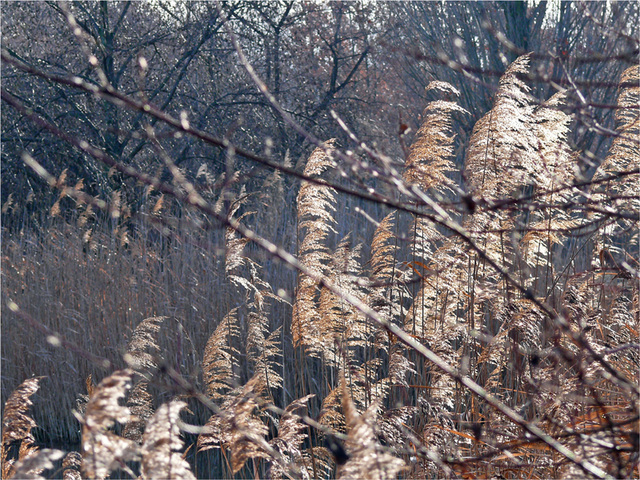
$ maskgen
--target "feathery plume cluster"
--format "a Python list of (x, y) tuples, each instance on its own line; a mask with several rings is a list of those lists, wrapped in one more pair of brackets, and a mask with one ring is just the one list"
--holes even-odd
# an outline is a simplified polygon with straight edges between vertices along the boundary
[(160, 352), (160, 348), (156, 342), (155, 338), (161, 327), (166, 317), (150, 317), (140, 322), (134, 331), (128, 346), (127, 353), (125, 359), (131, 369), (142, 373), (157, 368), (156, 354)]
[(63, 473), (63, 480), (82, 480), (81, 472), (82, 460), (82, 455), (78, 452), (70, 452), (65, 455), (62, 463)]
[[(371, 245), (370, 274), (369, 278), (370, 283), (367, 289), (366, 303), (386, 321), (396, 323), (401, 322), (405, 314), (404, 301), (408, 296), (404, 283), (406, 279), (406, 272), (400, 268), (398, 257), (400, 251), (394, 230), (396, 224), (397, 212), (394, 211), (386, 215), (378, 225), (374, 233)], [(382, 340), (386, 337), (386, 333), (381, 330), (377, 334), (376, 348), (386, 348), (387, 343)]]
[(238, 339), (240, 334), (237, 322), (237, 308), (230, 311), (220, 322), (214, 332), (210, 337), (206, 345), (202, 364), (204, 381), (208, 395), (215, 400), (224, 398), (226, 393), (234, 386), (235, 372), (239, 352), (233, 345), (234, 339)]
[(179, 452), (183, 447), (183, 442), (181, 438), (178, 424), (180, 411), (186, 407), (186, 403), (181, 401), (173, 401), (159, 407), (157, 411), (147, 422), (141, 449), (142, 458), (141, 465), (141, 475), (143, 479), (181, 479), (188, 480), (195, 479), (188, 463)]
[(301, 420), (301, 416), (307, 407), (308, 400), (315, 395), (310, 394), (293, 401), (288, 405), (279, 420), (278, 431), (278, 436), (269, 441), (273, 448), (282, 454), (282, 461), (273, 461), (270, 470), (270, 478), (277, 479), (284, 479), (289, 472), (296, 472), (304, 478), (314, 478), (316, 475), (310, 475), (303, 458), (303, 443), (307, 437), (304, 431), (308, 428)]
[(13, 467), (12, 477), (2, 477), (5, 478), (13, 478), (21, 480), (44, 480), (46, 477), (39, 475), (45, 470), (54, 468), (54, 461), (58, 460), (65, 455), (62, 451), (53, 449), (38, 449), (17, 461)]
[(342, 406), (346, 420), (348, 437), (346, 444), (349, 457), (345, 464), (339, 467), (337, 473), (337, 479), (366, 478), (379, 480), (396, 478), (399, 473), (405, 468), (405, 462), (385, 451), (378, 442), (375, 426), (379, 404), (373, 403), (361, 416), (357, 411), (343, 383), (342, 392)]
[(262, 382), (262, 377), (256, 375), (243, 386), (236, 389), (226, 396), (226, 399), (220, 408), (220, 413), (211, 416), (205, 426), (205, 432), (198, 436), (198, 450), (203, 451), (215, 448), (223, 448), (230, 451), (230, 463), (232, 474), (237, 473), (250, 458), (269, 458), (263, 447), (268, 428), (255, 413), (259, 406), (257, 399), (265, 387)]
[(450, 134), (451, 128), (451, 116), (454, 112), (465, 113), (467, 112), (455, 102), (449, 100), (450, 97), (459, 97), (459, 91), (449, 84), (445, 82), (436, 81), (429, 84), (426, 91), (436, 90), (444, 93), (445, 99), (430, 102), (424, 110), (422, 123), (410, 148), (405, 164), (404, 179), (408, 185), (416, 185), (425, 192), (431, 189), (442, 192), (453, 189), (454, 184), (451, 178), (447, 174), (456, 170), (455, 166), (451, 159), (454, 147), (454, 136)]
[(2, 443), (0, 447), (0, 454), (2, 478), (40, 478), (39, 473), (44, 469), (53, 467), (51, 461), (60, 457), (52, 458), (57, 455), (54, 450), (39, 451), (34, 444), (35, 440), (31, 430), (37, 426), (35, 421), (29, 416), (28, 412), (33, 403), (30, 398), (39, 388), (40, 377), (24, 380), (12, 393), (5, 404), (2, 419)]
[[(326, 275), (329, 256), (325, 242), (329, 233), (334, 232), (335, 190), (329, 187), (316, 185), (310, 182), (302, 182), (297, 198), (298, 216), (298, 256), (301, 263), (318, 275), (322, 276)], [(321, 320), (318, 314), (318, 304), (319, 286), (313, 278), (300, 274), (293, 308), (292, 331), (294, 346), (303, 345), (308, 355), (318, 357), (324, 349), (319, 341), (321, 335), (319, 328)], [(303, 174), (312, 178), (316, 178), (335, 166), (330, 152), (336, 143), (334, 138), (315, 149), (309, 158)]]
[(148, 390), (148, 382), (144, 381), (139, 381), (133, 385), (126, 404), (132, 415), (131, 419), (124, 425), (122, 436), (135, 442), (140, 444), (148, 420), (153, 414), (153, 397)]
[[(353, 350), (365, 345), (367, 333), (370, 327), (366, 319), (349, 303), (343, 300), (340, 296), (323, 286), (320, 292), (318, 307), (319, 320), (317, 325), (318, 331), (318, 338), (315, 342), (321, 350), (323, 360), (327, 366), (340, 366), (343, 354), (352, 359)], [(339, 244), (333, 253), (329, 266), (328, 280), (343, 292), (356, 298), (362, 298), (363, 294), (358, 284), (361, 272), (358, 258), (361, 246), (351, 247), (350, 235), (347, 235)]]
[[(628, 172), (637, 171), (640, 166), (640, 94), (640, 66), (635, 65), (624, 71), (619, 82), (625, 87), (620, 89), (617, 103), (619, 107), (616, 111), (617, 133), (606, 157), (595, 173), (591, 199), (592, 206), (601, 208), (592, 214), (592, 218), (599, 221), (600, 225), (595, 243), (596, 255), (593, 262), (597, 268), (622, 270), (633, 275), (637, 275), (639, 265), (632, 260), (637, 252), (639, 242), (637, 213), (640, 208), (640, 173), (624, 174)], [(601, 181), (610, 177), (614, 177), (606, 182)], [(605, 204), (607, 211), (600, 211)]]
[(131, 413), (129, 408), (119, 404), (120, 399), (124, 398), (131, 385), (133, 370), (121, 370), (115, 372), (100, 382), (91, 396), (87, 405), (82, 423), (83, 467), (84, 473), (91, 478), (105, 478), (115, 469), (123, 467), (127, 461), (137, 460), (139, 456), (137, 444), (131, 440), (119, 436), (110, 430), (116, 423), (125, 424), (131, 420)]
[(528, 54), (520, 57), (509, 66), (501, 79), (492, 110), (486, 114), (475, 124), (468, 147), (464, 171), (464, 176), (471, 193), (476, 196), (488, 199), (506, 198), (514, 196), (522, 186), (528, 184), (538, 164), (537, 139), (531, 125), (533, 106), (529, 88), (521, 77), (527, 73), (530, 59)]

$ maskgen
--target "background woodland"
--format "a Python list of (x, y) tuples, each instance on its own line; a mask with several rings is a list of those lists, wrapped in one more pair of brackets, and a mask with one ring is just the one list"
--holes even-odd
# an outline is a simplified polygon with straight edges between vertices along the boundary
[(638, 224), (640, 213), (640, 68), (638, 64), (638, 5), (634, 2), (117, 2), (3, 2), (2, 12), (2, 474), (3, 478), (448, 478), (639, 478), (640, 325)]

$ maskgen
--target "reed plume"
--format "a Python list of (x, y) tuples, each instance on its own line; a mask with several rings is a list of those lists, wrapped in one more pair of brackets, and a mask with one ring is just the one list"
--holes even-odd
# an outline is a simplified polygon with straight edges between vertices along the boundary
[(129, 408), (119, 404), (119, 400), (124, 398), (132, 383), (133, 370), (121, 370), (115, 372), (100, 382), (89, 399), (82, 422), (83, 471), (89, 478), (105, 478), (115, 469), (124, 467), (126, 461), (139, 460), (139, 450), (137, 445), (134, 441), (119, 436), (110, 430), (116, 423), (125, 424), (131, 420), (132, 416)]
[[(37, 448), (34, 444), (35, 440), (31, 430), (37, 426), (36, 422), (29, 416), (28, 412), (33, 403), (30, 398), (39, 388), (39, 383), (42, 377), (35, 377), (23, 381), (11, 394), (5, 404), (2, 419), (2, 443), (0, 449), (0, 454), (2, 478), (10, 478), (16, 476), (18, 471), (16, 463), (37, 452)], [(31, 470), (26, 469), (30, 464), (20, 466), (22, 476)], [(46, 455), (40, 458), (45, 459)]]
[[(320, 291), (318, 306), (319, 321), (317, 326), (319, 334), (318, 343), (322, 352), (322, 357), (326, 366), (339, 366), (344, 352), (350, 360), (354, 349), (366, 346), (366, 337), (369, 329), (367, 320), (349, 303), (340, 296), (323, 286)], [(329, 272), (327, 276), (332, 285), (339, 287), (340, 291), (358, 298), (363, 298), (363, 292), (358, 283), (361, 274), (361, 270), (358, 258), (361, 245), (352, 248), (349, 234), (339, 244), (333, 253), (329, 266)]]
[(137, 443), (141, 442), (147, 422), (154, 412), (153, 405), (153, 398), (148, 389), (149, 384), (145, 381), (139, 381), (134, 384), (128, 397), (126, 405), (130, 410), (132, 417), (124, 426), (122, 434), (124, 438), (130, 439)]
[(263, 458), (267, 459), (271, 457), (261, 445), (268, 432), (268, 428), (256, 414), (259, 406), (257, 399), (265, 387), (262, 376), (255, 375), (243, 386), (235, 389), (227, 395), (225, 400), (220, 408), (220, 412), (211, 416), (205, 426), (205, 431), (199, 435), (197, 444), (200, 451), (216, 448), (223, 448), (230, 451), (230, 467), (233, 474), (237, 473), (249, 459)]
[[(334, 232), (335, 190), (329, 187), (321, 186), (308, 182), (302, 182), (297, 198), (298, 234), (298, 257), (301, 263), (318, 275), (326, 276), (329, 254), (325, 243), (329, 233)], [(292, 331), (294, 346), (302, 345), (310, 356), (320, 357), (323, 350), (322, 339), (319, 328), (321, 320), (318, 314), (318, 304), (319, 286), (313, 278), (302, 274), (299, 275), (292, 317)], [(334, 138), (324, 143), (322, 147), (316, 148), (309, 158), (304, 171), (304, 176), (317, 177), (335, 166), (330, 152), (336, 143)]]
[(306, 430), (306, 426), (301, 420), (300, 415), (304, 414), (307, 407), (308, 400), (315, 395), (310, 394), (293, 401), (287, 406), (279, 420), (278, 431), (278, 436), (268, 441), (276, 450), (282, 454), (280, 462), (273, 458), (270, 470), (270, 478), (277, 479), (283, 479), (292, 473), (296, 473), (304, 478), (311, 478), (313, 474), (305, 463), (303, 455), (303, 444), (307, 437)]
[(68, 452), (62, 462), (63, 474), (63, 480), (82, 480), (81, 472), (82, 460), (82, 455), (78, 452)]
[[(404, 306), (404, 298), (408, 298), (408, 292), (404, 283), (408, 274), (405, 269), (400, 268), (398, 255), (400, 251), (394, 231), (397, 219), (397, 212), (394, 211), (386, 215), (376, 228), (371, 244), (370, 273), (369, 279), (370, 283), (367, 288), (366, 303), (386, 321), (397, 323), (402, 321), (406, 312)], [(385, 340), (387, 337), (386, 332), (381, 329), (376, 334), (376, 348), (386, 349), (388, 344)]]
[[(640, 209), (640, 173), (624, 174), (638, 169), (640, 165), (640, 114), (637, 107), (640, 102), (640, 67), (635, 65), (625, 70), (621, 76), (615, 119), (617, 135), (613, 140), (608, 153), (594, 175), (595, 182), (592, 189), (590, 205), (599, 211), (591, 212), (591, 218), (600, 222), (600, 227), (595, 241), (593, 262), (594, 266), (605, 269), (620, 269), (632, 275), (638, 275), (638, 218), (637, 213)], [(611, 213), (603, 212), (597, 206), (606, 205), (611, 208)], [(608, 177), (614, 177), (609, 180), (601, 182)]]
[(476, 196), (488, 199), (511, 198), (524, 185), (528, 184), (532, 175), (536, 173), (537, 159), (537, 139), (532, 125), (533, 105), (530, 89), (521, 78), (528, 72), (530, 57), (524, 54), (512, 63), (501, 78), (492, 109), (475, 124), (468, 146), (464, 169), (464, 177), (471, 193)]
[(207, 342), (205, 349), (202, 365), (204, 382), (208, 395), (215, 400), (223, 399), (228, 391), (234, 386), (239, 353), (233, 343), (239, 338), (240, 332), (237, 323), (237, 308), (234, 308), (221, 320), (216, 329)]
[(184, 443), (180, 437), (180, 430), (178, 424), (180, 411), (187, 406), (185, 402), (175, 400), (159, 407), (157, 411), (148, 421), (146, 426), (141, 449), (141, 479), (178, 479), (191, 480), (196, 478), (193, 474), (188, 463), (180, 453)]
[(150, 372), (157, 367), (157, 360), (156, 356), (160, 352), (160, 348), (156, 340), (156, 336), (161, 328), (161, 324), (165, 321), (167, 317), (149, 317), (140, 322), (135, 328), (130, 341), (124, 358), (130, 368), (143, 374)]
[(464, 109), (449, 98), (459, 96), (460, 92), (447, 82), (434, 81), (427, 86), (426, 91), (437, 91), (444, 95), (444, 99), (434, 101), (429, 103), (422, 114), (422, 122), (414, 140), (409, 149), (403, 176), (405, 181), (409, 185), (415, 185), (425, 192), (432, 190), (440, 192), (453, 191), (454, 183), (448, 173), (456, 171), (452, 158), (454, 151), (454, 135), (451, 135), (452, 121), (451, 117), (454, 112), (467, 113)]
[(53, 469), (55, 466), (53, 462), (58, 460), (65, 455), (62, 451), (53, 449), (40, 449), (30, 453), (20, 459), (13, 465), (12, 476), (2, 478), (14, 478), (18, 480), (43, 480), (47, 477), (41, 476), (42, 472), (47, 469)]
[(375, 427), (380, 406), (376, 401), (360, 416), (348, 392), (343, 383), (342, 390), (342, 407), (345, 417), (348, 432), (346, 444), (349, 458), (345, 463), (338, 468), (336, 478), (341, 479), (357, 478), (384, 479), (396, 478), (405, 467), (404, 461), (392, 455), (379, 444)]

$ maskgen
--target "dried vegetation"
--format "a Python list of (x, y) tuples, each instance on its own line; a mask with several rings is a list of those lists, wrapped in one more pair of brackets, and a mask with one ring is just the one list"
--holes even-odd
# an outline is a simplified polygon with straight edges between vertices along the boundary
[[(48, 238), (10, 239), (3, 243), (3, 291), (15, 295), (37, 285), (82, 309), (66, 291), (88, 292), (78, 278), (94, 268), (105, 274), (104, 315), (93, 325), (78, 326), (110, 348), (97, 350), (112, 364), (128, 366), (107, 376), (93, 361), (94, 374), (106, 377), (97, 385), (87, 380), (88, 395), (75, 407), (77, 420), (67, 420), (82, 430), (80, 451), (67, 453), (59, 470), (65, 478), (106, 478), (112, 475), (146, 478), (236, 477), (241, 478), (581, 478), (585, 477), (638, 478), (640, 323), (638, 301), (639, 124), (637, 86), (620, 88), (615, 139), (590, 188), (577, 188), (577, 155), (567, 141), (572, 116), (562, 108), (567, 96), (561, 91), (543, 103), (535, 102), (524, 80), (530, 60), (524, 55), (511, 65), (500, 81), (493, 108), (474, 125), (462, 173), (468, 187), (467, 210), (456, 219), (435, 210), (422, 215), (385, 210), (366, 249), (340, 230), (335, 214), (342, 198), (332, 187), (303, 180), (297, 196), (298, 278), (292, 298), (254, 256), (249, 240), (240, 234), (243, 227), (258, 229), (267, 191), (282, 192), (282, 178), (272, 177), (259, 199), (225, 190), (217, 201), (229, 224), (225, 234), (186, 238), (163, 217), (168, 240), (159, 247), (140, 237), (126, 239), (124, 230), (108, 234), (86, 224), (92, 210), (85, 204), (76, 226), (54, 222)], [(401, 175), (386, 171), (415, 205), (455, 197), (453, 118), (466, 113), (455, 103), (456, 90), (438, 81), (431, 87), (445, 96), (427, 106)], [(30, 406), (41, 379), (32, 377), (18, 386), (5, 403), (2, 432), (2, 478), (36, 478), (63, 458), (63, 452), (35, 447)], [(342, 171), (332, 140), (313, 151), (303, 172), (308, 180), (332, 178)], [(440, 357), (435, 362), (392, 334), (391, 324)], [(163, 305), (193, 305), (188, 318), (154, 317)], [(109, 237), (123, 241), (112, 250), (132, 261), (123, 275), (105, 244)], [(66, 332), (82, 315), (56, 310), (51, 313), (72, 322), (48, 325), (54, 331)], [(76, 271), (51, 254), (58, 242), (79, 265)], [(631, 67), (621, 77), (625, 85), (639, 82), (639, 67)], [(208, 472), (197, 471), (198, 458), (209, 454), (215, 466)], [(225, 242), (224, 263), (210, 260), (217, 241)], [(157, 219), (167, 198), (157, 196), (148, 215)], [(54, 348), (57, 342), (48, 336), (48, 345), (14, 344), (15, 349)], [(575, 269), (575, 256), (588, 255), (591, 264), (584, 271)], [(79, 396), (84, 375), (67, 384)], [(450, 235), (445, 227), (460, 222), (463, 234)], [(473, 393), (461, 383), (466, 377), (482, 388)], [(217, 278), (203, 289), (197, 282), (203, 275)], [(131, 311), (137, 309), (147, 317), (136, 326)], [(91, 342), (78, 337), (76, 344), (91, 352)], [(181, 221), (192, 226), (200, 221), (186, 213)], [(455, 369), (453, 375), (438, 366), (441, 359)], [(51, 270), (58, 269), (76, 276), (56, 277)], [(397, 233), (408, 225), (410, 236)], [(114, 311), (108, 303), (124, 302)], [(158, 299), (149, 304), (146, 292)], [(48, 257), (36, 253), (49, 248)]]

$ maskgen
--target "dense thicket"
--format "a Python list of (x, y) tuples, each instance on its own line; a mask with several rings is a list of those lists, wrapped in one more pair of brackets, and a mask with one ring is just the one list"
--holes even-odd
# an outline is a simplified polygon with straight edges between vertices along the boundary
[(67, 478), (231, 478), (491, 478), (638, 478), (640, 328), (638, 234), (640, 210), (640, 68), (638, 64), (638, 5), (633, 2), (328, 2), (78, 2), (6, 2), (2, 4), (2, 330), (2, 478), (36, 476), (51, 468)]

